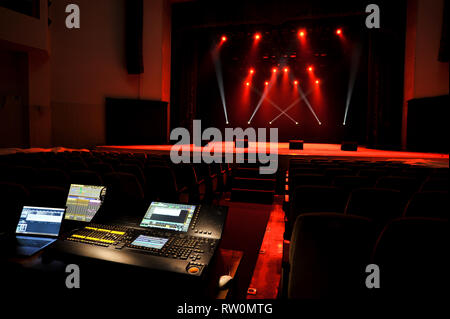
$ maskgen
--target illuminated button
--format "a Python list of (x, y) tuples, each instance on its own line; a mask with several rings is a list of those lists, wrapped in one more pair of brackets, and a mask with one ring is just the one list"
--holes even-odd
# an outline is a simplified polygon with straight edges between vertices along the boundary
[(192, 274), (198, 273), (199, 272), (199, 268), (197, 267), (192, 267), (188, 269), (188, 272)]

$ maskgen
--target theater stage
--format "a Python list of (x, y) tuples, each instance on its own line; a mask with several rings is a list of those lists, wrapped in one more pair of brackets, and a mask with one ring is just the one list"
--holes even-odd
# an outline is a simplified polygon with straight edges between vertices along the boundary
[[(449, 154), (414, 152), (373, 149), (359, 146), (357, 151), (341, 151), (341, 144), (332, 144), (304, 143), (304, 150), (289, 150), (289, 143), (259, 143), (250, 143), (248, 148), (244, 151), (254, 153), (268, 151), (271, 147), (277, 150), (281, 166), (287, 165), (287, 162), (291, 159), (299, 158), (332, 159), (355, 160), (380, 161), (395, 161), (415, 165), (423, 165), (437, 167), (449, 167)], [(100, 151), (141, 152), (157, 155), (169, 155), (173, 145), (130, 145), (126, 146), (99, 146), (95, 148)], [(229, 152), (237, 153), (241, 149), (236, 149), (233, 142), (211, 143), (204, 147), (194, 146), (192, 143), (189, 147), (191, 152), (197, 153), (215, 146), (217, 152), (222, 148), (222, 153)]]

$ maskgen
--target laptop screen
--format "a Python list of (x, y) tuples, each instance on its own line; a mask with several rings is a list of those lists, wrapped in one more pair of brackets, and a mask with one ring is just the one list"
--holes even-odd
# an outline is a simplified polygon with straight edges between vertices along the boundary
[(106, 186), (83, 185), (77, 184), (72, 184), (70, 188), (66, 204), (67, 208), (65, 219), (86, 222), (90, 222), (95, 215), (99, 209), (101, 205), (106, 192)]
[(59, 233), (62, 220), (65, 210), (64, 208), (54, 208), (38, 207), (24, 206), (16, 230), (16, 234), (25, 234), (42, 235), (57, 236)]

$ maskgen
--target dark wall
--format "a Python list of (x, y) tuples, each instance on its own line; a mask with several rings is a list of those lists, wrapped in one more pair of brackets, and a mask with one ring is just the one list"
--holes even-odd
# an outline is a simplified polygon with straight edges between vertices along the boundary
[(412, 99), (408, 101), (408, 110), (407, 145), (409, 150), (418, 151), (448, 153), (449, 149), (448, 129), (449, 109), (450, 102), (449, 95), (444, 96)]
[(158, 144), (166, 144), (168, 140), (167, 131), (167, 102), (147, 100), (106, 98), (106, 143), (109, 145), (135, 145)]

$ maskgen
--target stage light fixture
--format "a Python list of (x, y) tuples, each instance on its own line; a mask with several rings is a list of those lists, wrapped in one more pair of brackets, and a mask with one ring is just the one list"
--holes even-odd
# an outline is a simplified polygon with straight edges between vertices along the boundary
[(264, 85), (267, 86), (269, 85), (269, 82), (267, 81), (265, 81)]
[(270, 126), (272, 123), (273, 122), (269, 122)]
[(254, 36), (255, 41), (256, 40), (260, 40), (261, 38), (261, 34), (260, 33), (256, 33)]
[(298, 34), (299, 36), (299, 37), (303, 38), (305, 35), (305, 31), (301, 30), (301, 32), (300, 30)]
[(285, 66), (284, 71), (286, 74), (289, 70), (289, 68), (287, 67), (286, 68)]
[(321, 82), (318, 80), (316, 80), (315, 83), (318, 84)]
[(297, 125), (300, 123), (296, 122), (294, 123)]
[(252, 122), (248, 121), (248, 125), (249, 124)]
[(298, 85), (298, 81), (296, 80), (295, 79), (293, 83), (296, 87)]
[(308, 69), (309, 72), (312, 72), (313, 71), (313, 67), (311, 66), (309, 66)]
[(247, 82), (245, 84), (247, 87), (251, 85), (249, 84), (251, 83)]
[(274, 73), (278, 72), (277, 71), (277, 68), (273, 68), (272, 71)]
[(340, 28), (336, 30), (336, 34), (339, 35), (343, 34), (342, 33), (342, 28), (341, 30)]
[(221, 39), (222, 43), (223, 42), (227, 41), (227, 37), (226, 36), (222, 36)]
[(250, 74), (254, 74), (255, 70), (252, 68), (250, 68), (249, 71)]

